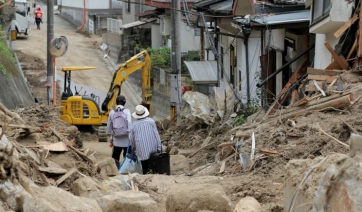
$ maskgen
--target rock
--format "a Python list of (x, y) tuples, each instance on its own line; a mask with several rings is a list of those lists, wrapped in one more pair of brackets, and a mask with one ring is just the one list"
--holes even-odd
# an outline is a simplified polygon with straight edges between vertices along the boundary
[(15, 194), (19, 193), (24, 192), (24, 188), (21, 185), (12, 183), (10, 180), (8, 180), (1, 184), (0, 185), (0, 199), (7, 204), (10, 209), (16, 211), (18, 211), (19, 210), (17, 202), (15, 196)]
[(232, 211), (235, 212), (261, 212), (263, 211), (260, 204), (255, 198), (247, 196), (239, 201), (235, 207), (236, 208)]
[(154, 212), (158, 210), (156, 203), (148, 194), (140, 191), (118, 191), (120, 192), (115, 192), (97, 199), (98, 202), (104, 212), (131, 212), (129, 211), (136, 212)]
[(85, 197), (93, 199), (103, 196), (106, 192), (105, 188), (94, 180), (93, 178), (87, 176), (87, 177), (77, 179), (73, 184), (72, 187), (72, 191), (76, 196)]
[(186, 212), (196, 212), (202, 210), (207, 210), (221, 212), (227, 212), (232, 211), (232, 204), (224, 191), (220, 185), (212, 184), (198, 184), (196, 185), (187, 185), (180, 187), (175, 187), (170, 189), (167, 193), (166, 208), (166, 212), (177, 212), (181, 211)]
[(3, 208), (1, 204), (0, 205), (0, 212), (6, 212), (4, 208)]
[(109, 176), (116, 176), (118, 174), (118, 170), (114, 160), (113, 158), (108, 158), (96, 164), (101, 170), (101, 172), (103, 172)]
[(185, 173), (189, 171), (189, 165), (188, 161), (186, 157), (182, 155), (170, 155), (171, 173), (172, 175), (176, 175)]
[(178, 151), (178, 147), (174, 147), (170, 150), (169, 154), (172, 155), (177, 155)]
[(70, 211), (85, 212), (90, 211), (95, 212), (102, 211), (96, 200), (82, 197), (78, 197), (60, 188), (52, 186), (44, 187), (40, 187), (36, 185), (29, 179), (27, 177), (21, 176), (19, 180), (20, 184), (24, 186), (25, 190), (24, 189), (19, 192), (15, 193), (16, 201), (20, 211), (35, 211), (39, 212), (54, 211)]
[(362, 144), (362, 136), (354, 134), (352, 133), (349, 141), (350, 147), (349, 153), (346, 158), (342, 158), (330, 166), (319, 181), (320, 183), (314, 197), (313, 212), (332, 211), (342, 211), (347, 212), (362, 211), (362, 193), (360, 192), (362, 189)]

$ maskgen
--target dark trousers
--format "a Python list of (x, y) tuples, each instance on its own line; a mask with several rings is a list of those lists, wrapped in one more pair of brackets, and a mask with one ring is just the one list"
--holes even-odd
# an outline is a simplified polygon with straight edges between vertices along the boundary
[(142, 160), (141, 163), (143, 171), (144, 176), (146, 174), (152, 173), (151, 169), (150, 168), (149, 159), (147, 160)]
[(115, 161), (117, 168), (118, 170), (120, 166), (120, 156), (123, 150), (123, 158), (127, 157), (126, 156), (127, 147), (120, 147), (114, 146), (113, 148), (112, 157)]

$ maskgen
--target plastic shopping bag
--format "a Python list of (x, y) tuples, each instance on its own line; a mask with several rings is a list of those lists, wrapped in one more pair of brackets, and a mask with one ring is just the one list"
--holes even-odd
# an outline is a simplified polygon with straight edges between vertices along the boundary
[(130, 158), (126, 157), (123, 161), (121, 167), (120, 165), (119, 172), (120, 174), (137, 173), (142, 174), (142, 167), (141, 162), (137, 159), (138, 160), (133, 160)]
[(29, 23), (32, 23), (30, 24), (35, 25), (35, 17), (33, 16), (28, 16), (28, 19)]
[(138, 159), (133, 150), (132, 153), (128, 153), (129, 147), (128, 145), (126, 157), (124, 158), (122, 163), (118, 171), (120, 174), (137, 173), (142, 174), (142, 167), (141, 163)]

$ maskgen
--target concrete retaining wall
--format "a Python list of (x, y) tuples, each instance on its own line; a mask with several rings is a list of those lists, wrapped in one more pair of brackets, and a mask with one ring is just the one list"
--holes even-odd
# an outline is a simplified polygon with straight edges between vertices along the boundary
[[(14, 61), (6, 60), (4, 57), (2, 60), (2, 67), (0, 73), (0, 102), (9, 109), (13, 109), (24, 106), (28, 106), (34, 102), (34, 98), (32, 96), (29, 91), (23, 75)], [(0, 57), (2, 58), (1, 52)]]
[[(62, 7), (60, 15), (62, 17), (75, 25), (77, 25), (81, 26), (81, 25), (83, 22), (83, 10), (81, 9), (65, 7)], [(88, 31), (89, 29), (88, 16), (89, 14), (87, 10), (86, 15), (87, 18), (86, 23), (83, 29), (84, 30)]]
[(120, 60), (122, 55), (121, 56), (122, 48), (122, 35), (110, 32), (108, 32), (102, 35), (102, 42), (107, 44), (109, 46), (111, 53), (110, 52), (110, 57), (114, 63), (118, 64)]
[(156, 117), (163, 119), (169, 117), (170, 115), (170, 72), (167, 71), (161, 68), (153, 67), (153, 90), (152, 105), (153, 103), (156, 109)]

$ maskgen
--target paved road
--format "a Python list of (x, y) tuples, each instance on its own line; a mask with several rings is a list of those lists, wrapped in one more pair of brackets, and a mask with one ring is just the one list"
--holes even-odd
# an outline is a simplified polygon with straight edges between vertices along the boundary
[[(81, 92), (82, 94), (86, 91), (87, 94), (94, 93), (100, 97), (100, 103), (102, 103), (109, 88), (114, 69), (107, 59), (103, 58), (103, 54), (99, 47), (101, 45), (102, 37), (94, 35), (91, 37), (87, 37), (82, 34), (77, 32), (77, 27), (64, 19), (58, 15), (54, 15), (54, 37), (64, 36), (67, 37), (69, 44), (68, 49), (65, 55), (57, 59), (57, 71), (58, 69), (57, 79), (61, 88), (63, 87), (63, 73), (60, 71), (61, 67), (70, 66), (96, 66), (95, 70), (80, 71), (72, 73), (72, 87), (73, 93), (75, 93), (74, 84), (79, 90), (82, 86), (83, 88)], [(43, 17), (43, 23), (41, 26), (41, 30), (37, 30), (35, 25), (31, 26), (32, 30), (30, 34), (24, 38), (20, 38), (16, 43), (16, 48), (27, 54), (33, 55), (42, 59), (46, 65), (46, 53), (47, 45), (46, 41), (47, 35), (47, 14), (46, 5), (40, 3), (44, 12)], [(140, 94), (135, 94), (130, 84), (126, 82), (122, 87), (122, 93), (127, 97), (127, 107), (132, 110), (141, 100)], [(44, 81), (46, 80), (46, 76), (44, 76)]]

